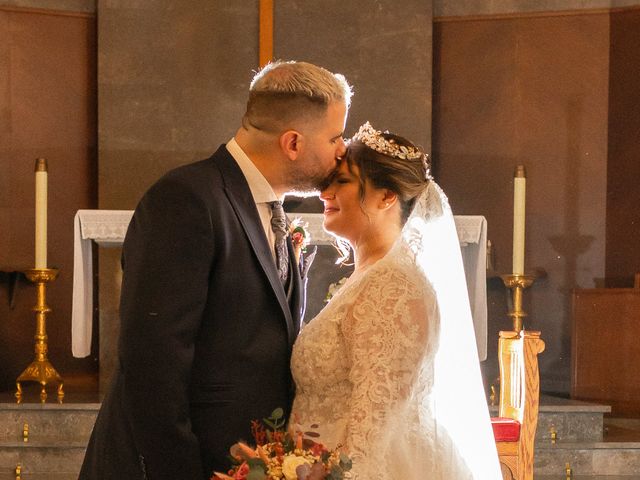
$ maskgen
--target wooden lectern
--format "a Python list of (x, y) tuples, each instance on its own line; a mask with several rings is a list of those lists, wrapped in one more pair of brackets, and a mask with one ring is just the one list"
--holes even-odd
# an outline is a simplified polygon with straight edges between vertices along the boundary
[(636, 337), (640, 327), (640, 274), (636, 274), (634, 288), (616, 288), (576, 289), (573, 293), (572, 338), (572, 398), (603, 403), (611, 406), (613, 414), (619, 416), (640, 416), (640, 376), (637, 369), (640, 364), (640, 341)]

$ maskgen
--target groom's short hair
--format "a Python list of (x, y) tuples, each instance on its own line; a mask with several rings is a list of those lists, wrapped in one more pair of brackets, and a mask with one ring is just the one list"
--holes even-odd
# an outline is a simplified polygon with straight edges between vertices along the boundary
[(329, 104), (336, 101), (343, 102), (349, 108), (352, 93), (352, 89), (343, 75), (332, 73), (321, 67), (306, 62), (284, 61), (276, 61), (268, 64), (257, 73), (252, 80), (244, 119), (255, 128), (273, 133), (279, 133), (309, 120), (315, 120), (323, 116)]

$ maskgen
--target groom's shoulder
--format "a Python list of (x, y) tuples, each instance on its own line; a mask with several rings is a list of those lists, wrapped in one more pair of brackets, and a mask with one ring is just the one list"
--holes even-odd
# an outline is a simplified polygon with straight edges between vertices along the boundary
[(223, 144), (219, 149), (208, 158), (188, 163), (174, 168), (165, 173), (156, 183), (163, 184), (179, 183), (191, 186), (195, 188), (204, 188), (208, 190), (222, 185), (222, 179), (219, 164), (227, 160), (228, 152)]
[(219, 173), (219, 164), (227, 161), (232, 158), (226, 149), (225, 145), (223, 143), (212, 155), (207, 158), (187, 163), (169, 170), (164, 176), (175, 177), (196, 178), (202, 176), (214, 176)]

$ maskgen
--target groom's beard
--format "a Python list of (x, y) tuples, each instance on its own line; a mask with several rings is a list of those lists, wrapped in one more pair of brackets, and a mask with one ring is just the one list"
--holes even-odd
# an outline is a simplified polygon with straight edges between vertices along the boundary
[(290, 184), (289, 193), (302, 197), (318, 196), (321, 190), (325, 188), (329, 184), (337, 169), (337, 165), (329, 171), (323, 170), (316, 166), (312, 169), (292, 169), (289, 173)]
[(320, 190), (311, 189), (307, 190), (301, 190), (295, 189), (297, 190), (290, 190), (286, 192), (285, 196), (292, 196), (304, 198), (315, 197), (319, 197), (320, 191)]

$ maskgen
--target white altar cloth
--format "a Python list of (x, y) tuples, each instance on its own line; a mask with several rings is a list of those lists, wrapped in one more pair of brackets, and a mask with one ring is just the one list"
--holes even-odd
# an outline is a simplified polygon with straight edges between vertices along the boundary
[[(74, 259), (72, 321), (72, 353), (74, 357), (81, 358), (90, 355), (93, 312), (93, 275), (92, 242), (105, 247), (122, 245), (129, 224), (133, 215), (133, 211), (125, 210), (78, 210), (74, 220)], [(483, 216), (454, 216), (462, 252), (480, 360), (485, 360), (487, 353), (487, 308), (486, 285), (486, 260), (487, 222)], [(323, 214), (309, 214), (291, 213), (291, 217), (299, 217), (309, 225), (309, 231), (312, 244), (332, 244), (332, 237), (322, 229)]]
[(90, 354), (92, 331), (93, 309), (93, 273), (92, 240), (102, 246), (118, 246), (122, 245), (129, 224), (133, 215), (133, 211), (119, 210), (78, 210), (74, 219), (74, 260), (72, 306), (72, 353), (74, 357), (83, 358)]

